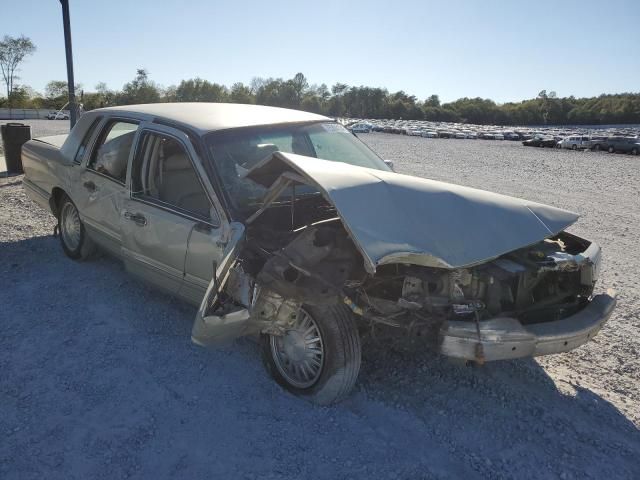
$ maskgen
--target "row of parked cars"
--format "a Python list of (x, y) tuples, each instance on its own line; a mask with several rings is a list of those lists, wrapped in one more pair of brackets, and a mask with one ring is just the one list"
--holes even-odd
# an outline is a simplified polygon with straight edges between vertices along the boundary
[(379, 132), (431, 138), (481, 139), (502, 140), (519, 140), (523, 138), (532, 138), (532, 136), (524, 132), (485, 130), (487, 131), (477, 131), (467, 128), (463, 129), (459, 129), (448, 127), (409, 125), (411, 124), (374, 124), (363, 122), (356, 122), (358, 123), (347, 124), (347, 128), (354, 133), (362, 133)]
[(639, 137), (640, 131), (632, 127), (593, 129), (599, 134), (595, 134), (584, 128), (577, 133), (560, 127), (540, 127), (536, 129), (524, 128), (507, 129), (497, 126), (485, 126), (455, 123), (406, 120), (389, 120), (345, 119), (341, 122), (354, 133), (364, 133), (377, 132), (434, 138), (476, 139), (522, 141), (523, 145), (528, 146), (571, 149), (588, 149), (596, 151), (621, 152), (637, 155), (640, 151)]
[(539, 135), (522, 142), (524, 146), (543, 147), (569, 149), (576, 150), (580, 149), (583, 150), (587, 149), (595, 151), (607, 151), (610, 153), (629, 153), (637, 156), (640, 152), (640, 137), (612, 136), (608, 137), (602, 136), (575, 135), (563, 138), (549, 137)]

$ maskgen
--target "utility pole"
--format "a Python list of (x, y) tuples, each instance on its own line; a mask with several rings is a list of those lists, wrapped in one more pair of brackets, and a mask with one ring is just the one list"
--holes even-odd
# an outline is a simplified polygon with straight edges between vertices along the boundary
[(72, 43), (71, 40), (70, 19), (69, 10), (69, 0), (60, 0), (62, 8), (65, 45), (67, 70), (70, 117), (70, 126), (72, 129), (77, 120), (77, 113), (75, 93), (75, 86), (73, 68)]

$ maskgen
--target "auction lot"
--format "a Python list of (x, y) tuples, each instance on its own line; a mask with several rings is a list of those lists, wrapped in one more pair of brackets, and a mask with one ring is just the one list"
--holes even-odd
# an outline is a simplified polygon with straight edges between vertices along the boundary
[[(317, 407), (284, 393), (264, 372), (255, 343), (240, 339), (227, 347), (207, 351), (189, 342), (194, 308), (146, 287), (127, 275), (119, 262), (106, 257), (80, 264), (65, 258), (53, 233), (54, 219), (25, 198), (18, 176), (7, 179), (0, 187), (0, 478), (322, 478), (640, 478), (640, 241), (640, 160), (633, 156), (522, 147), (520, 142), (438, 139), (363, 133), (360, 137), (384, 158), (393, 160), (398, 171), (512, 195), (580, 212), (584, 216), (569, 230), (603, 245), (604, 261), (598, 289), (615, 288), (620, 296), (617, 311), (595, 340), (573, 352), (545, 358), (487, 364), (482, 367), (462, 367), (420, 348), (366, 342), (360, 379), (352, 398), (334, 407)], [(40, 128), (66, 129), (68, 121), (36, 121), (33, 136), (58, 133)]]

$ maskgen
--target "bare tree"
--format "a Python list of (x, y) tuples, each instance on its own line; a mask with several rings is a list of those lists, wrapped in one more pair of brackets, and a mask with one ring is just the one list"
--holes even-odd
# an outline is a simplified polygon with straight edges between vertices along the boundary
[(0, 43), (0, 67), (6, 87), (8, 104), (11, 108), (11, 97), (14, 90), (14, 82), (17, 78), (16, 73), (20, 64), (26, 56), (34, 53), (36, 48), (32, 41), (23, 35), (16, 38), (5, 35), (3, 39)]

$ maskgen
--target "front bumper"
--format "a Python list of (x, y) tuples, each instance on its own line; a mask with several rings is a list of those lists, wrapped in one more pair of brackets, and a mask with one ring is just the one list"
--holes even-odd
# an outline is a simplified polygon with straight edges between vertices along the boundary
[(615, 292), (610, 290), (605, 294), (596, 295), (589, 304), (579, 312), (561, 320), (523, 326), (516, 318), (497, 318), (481, 322), (478, 329), (475, 322), (450, 321), (442, 328), (440, 334), (441, 339), (440, 350), (442, 354), (452, 357), (470, 360), (483, 361), (501, 360), (544, 355), (569, 351), (582, 345), (594, 337), (611, 316), (616, 304)]

